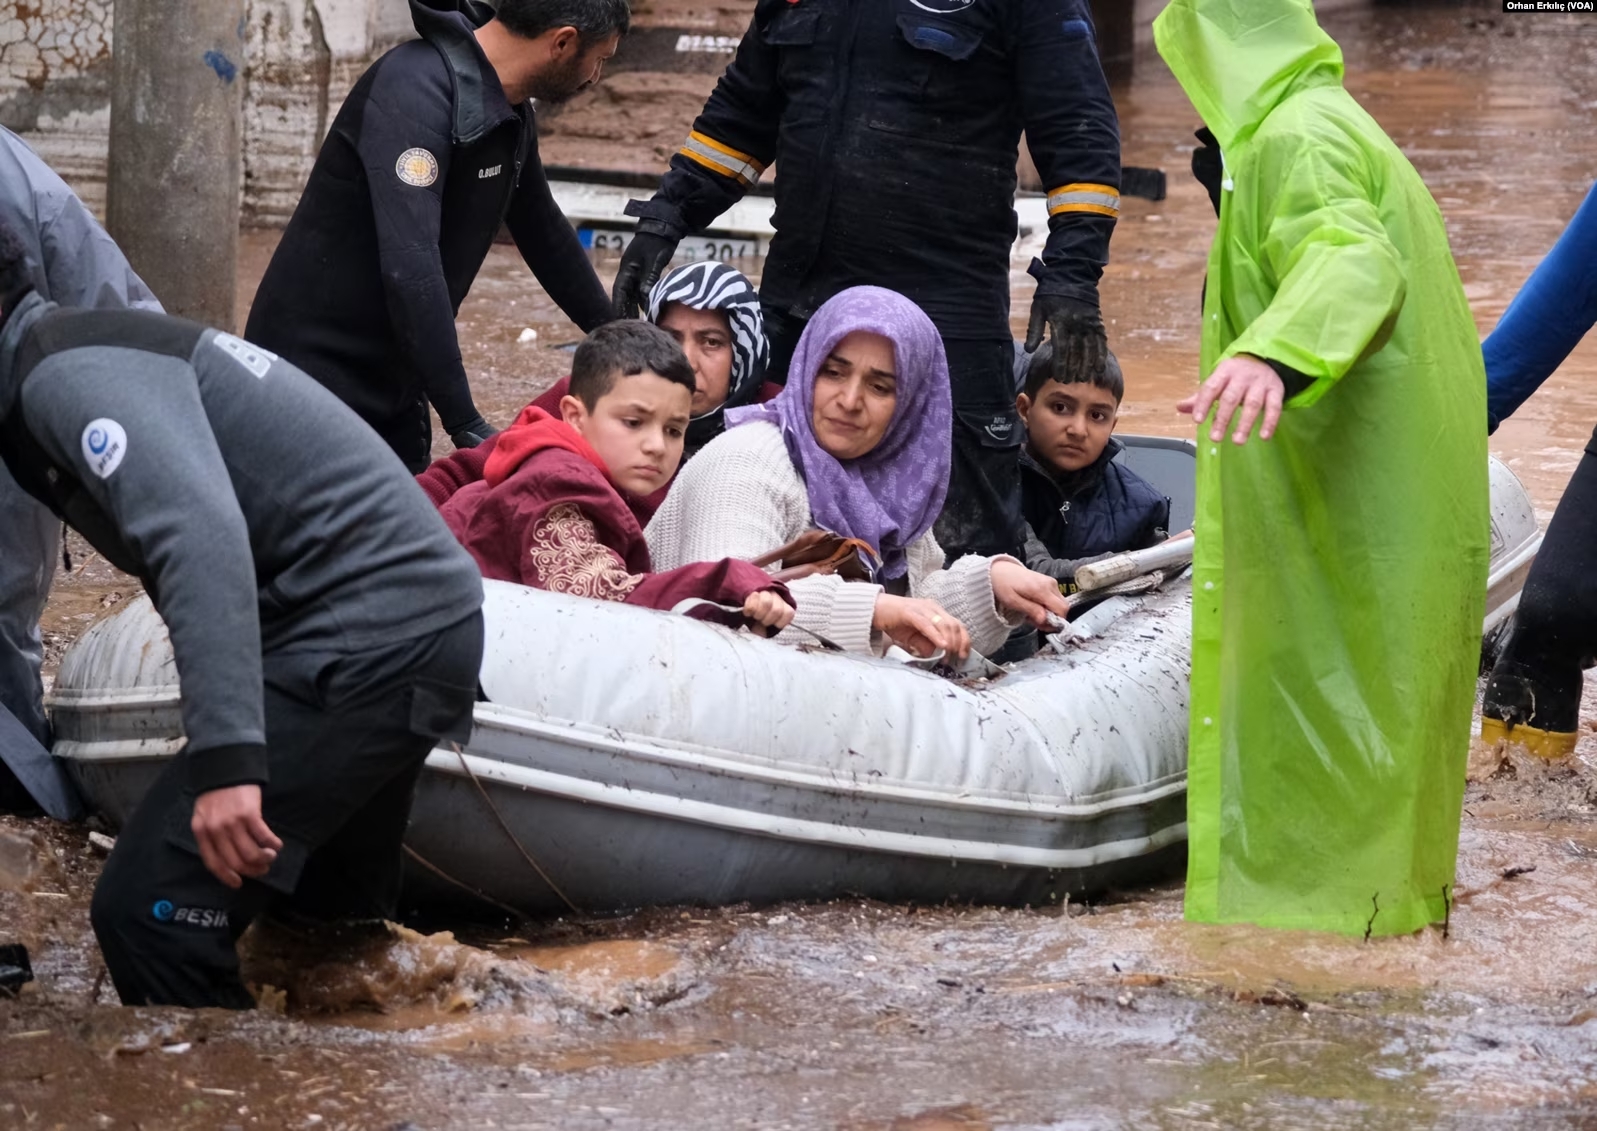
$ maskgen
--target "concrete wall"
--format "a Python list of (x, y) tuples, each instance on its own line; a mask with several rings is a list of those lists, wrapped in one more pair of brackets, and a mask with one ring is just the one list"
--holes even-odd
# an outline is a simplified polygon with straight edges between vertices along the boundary
[[(412, 34), (406, 0), (249, 0), (244, 121), (244, 214), (246, 223), (282, 223), (292, 209), (329, 120), (362, 70), (387, 47)], [(106, 149), (108, 140), (113, 8), (111, 0), (8, 0), (0, 3), (0, 123), (23, 135), (97, 211), (103, 211)]]

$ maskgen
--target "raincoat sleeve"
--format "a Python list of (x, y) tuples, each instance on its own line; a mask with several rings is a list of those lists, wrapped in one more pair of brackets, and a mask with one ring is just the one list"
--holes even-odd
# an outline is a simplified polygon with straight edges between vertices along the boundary
[(1555, 245), (1510, 304), (1499, 323), (1483, 344), (1488, 386), (1488, 432), (1513, 413), (1552, 374), (1597, 321), (1597, 187), (1593, 188)]
[(1308, 387), (1288, 400), (1288, 407), (1306, 407), (1318, 401), (1356, 362), (1385, 343), (1407, 296), (1404, 264), (1383, 227), (1357, 153), (1335, 139), (1294, 137), (1262, 139), (1256, 183), (1268, 186), (1258, 204), (1269, 218), (1256, 260), (1274, 297), (1221, 356), (1246, 354), (1283, 364), (1311, 379)]

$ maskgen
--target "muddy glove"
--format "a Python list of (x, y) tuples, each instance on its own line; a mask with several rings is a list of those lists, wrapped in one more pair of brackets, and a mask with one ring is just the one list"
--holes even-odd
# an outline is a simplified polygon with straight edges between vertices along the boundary
[(469, 420), (448, 429), (451, 440), (457, 449), (474, 448), (499, 431), (488, 424), (479, 413)]
[(1193, 176), (1207, 191), (1216, 215), (1220, 213), (1221, 186), (1224, 176), (1224, 169), (1221, 151), (1215, 137), (1206, 126), (1195, 131), (1195, 136), (1201, 144), (1193, 152), (1191, 166)]
[(1096, 306), (1080, 300), (1060, 295), (1034, 295), (1025, 347), (1028, 353), (1035, 351), (1042, 342), (1045, 325), (1049, 331), (1052, 344), (1055, 379), (1063, 383), (1097, 380), (1102, 374), (1106, 363), (1107, 343), (1100, 312)]
[(668, 226), (647, 220), (639, 222), (638, 229), (624, 251), (613, 288), (612, 299), (618, 317), (626, 319), (637, 318), (646, 306), (649, 292), (674, 255), (680, 236), (667, 234)]

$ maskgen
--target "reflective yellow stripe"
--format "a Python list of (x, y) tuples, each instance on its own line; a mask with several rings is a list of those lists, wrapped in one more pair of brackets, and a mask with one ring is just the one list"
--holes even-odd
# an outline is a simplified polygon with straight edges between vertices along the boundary
[(1079, 183), (1062, 186), (1052, 190), (1048, 196), (1048, 209), (1050, 216), (1067, 212), (1083, 212), (1115, 217), (1119, 214), (1120, 194), (1115, 188), (1098, 184)]
[(697, 131), (692, 131), (679, 151), (683, 155), (718, 174), (735, 178), (745, 185), (751, 184), (759, 178), (765, 167), (750, 156), (723, 144)]

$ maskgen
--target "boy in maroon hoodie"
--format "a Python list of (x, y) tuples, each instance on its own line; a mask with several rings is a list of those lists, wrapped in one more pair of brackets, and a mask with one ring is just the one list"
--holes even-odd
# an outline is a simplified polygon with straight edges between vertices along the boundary
[(599, 327), (580, 344), (574, 357), (569, 393), (559, 401), (559, 418), (536, 406), (526, 407), (512, 427), (496, 437), (479, 479), (462, 482), (459, 465), (442, 459), (418, 478), (456, 537), (474, 557), (486, 578), (517, 582), (541, 589), (668, 610), (684, 600), (697, 598), (741, 608), (744, 619), (772, 633), (789, 624), (794, 610), (787, 589), (753, 564), (730, 559), (653, 573), (639, 515), (640, 502), (671, 479), (681, 459), (695, 384), (693, 371), (679, 346), (665, 331), (642, 321), (616, 321)]

